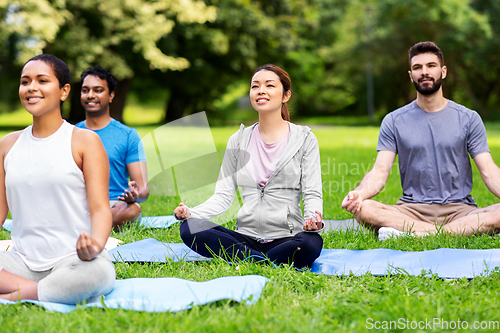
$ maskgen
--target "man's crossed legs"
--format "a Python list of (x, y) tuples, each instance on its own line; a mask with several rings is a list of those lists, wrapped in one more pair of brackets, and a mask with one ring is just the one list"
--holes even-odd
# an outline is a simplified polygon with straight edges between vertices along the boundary
[(416, 204), (399, 201), (394, 205), (388, 205), (372, 200), (364, 200), (360, 210), (355, 215), (356, 219), (362, 224), (368, 227), (372, 227), (377, 230), (382, 227), (390, 227), (405, 232), (411, 232), (418, 236), (422, 236), (436, 233), (440, 231), (467, 236), (475, 234), (493, 234), (500, 231), (500, 204), (496, 204), (483, 208), (478, 208), (474, 206), (460, 203), (440, 204)]

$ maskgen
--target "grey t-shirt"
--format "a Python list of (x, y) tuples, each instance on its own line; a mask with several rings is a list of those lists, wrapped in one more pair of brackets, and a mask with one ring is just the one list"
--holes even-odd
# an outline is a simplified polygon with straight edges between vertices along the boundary
[(380, 130), (377, 151), (391, 151), (398, 154), (400, 174), (403, 193), (401, 200), (411, 203), (462, 203), (476, 205), (470, 193), (472, 189), (472, 171), (469, 156), (474, 157), (480, 153), (489, 152), (484, 124), (477, 113), (448, 99), (447, 107), (437, 112), (427, 112), (420, 108), (415, 101), (390, 113), (384, 118)]

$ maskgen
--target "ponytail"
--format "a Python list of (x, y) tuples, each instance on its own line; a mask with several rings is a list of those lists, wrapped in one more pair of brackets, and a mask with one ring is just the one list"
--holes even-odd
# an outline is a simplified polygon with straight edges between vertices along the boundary
[(290, 117), (288, 109), (286, 102), (284, 102), (283, 104), (282, 102), (281, 113), (282, 119), (289, 122), (290, 121)]

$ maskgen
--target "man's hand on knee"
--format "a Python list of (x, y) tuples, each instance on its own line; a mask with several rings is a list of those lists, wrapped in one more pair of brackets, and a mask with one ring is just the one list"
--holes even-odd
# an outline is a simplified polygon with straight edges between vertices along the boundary
[(127, 203), (132, 203), (136, 202), (139, 197), (139, 188), (136, 182), (131, 180), (128, 184), (129, 188), (129, 190), (125, 190), (125, 191), (122, 195), (118, 197), (118, 199)]
[(342, 208), (346, 209), (349, 213), (355, 214), (359, 212), (362, 206), (364, 200), (359, 193), (359, 192), (355, 191), (352, 191), (347, 194), (347, 196), (343, 199), (342, 204)]

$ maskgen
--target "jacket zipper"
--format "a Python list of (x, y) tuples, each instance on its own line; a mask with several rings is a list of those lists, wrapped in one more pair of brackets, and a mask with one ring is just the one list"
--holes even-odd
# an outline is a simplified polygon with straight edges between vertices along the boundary
[(259, 213), (259, 222), (260, 230), (259, 234), (262, 235), (264, 234), (263, 230), (262, 219), (262, 215), (261, 217), (262, 211), (263, 202), (264, 192), (264, 188), (259, 188), (261, 187), (257, 184), (258, 187), (260, 191), (260, 196)]
[[(269, 184), (269, 183), (275, 176), (277, 172), (276, 173), (277, 166), (278, 168), (279, 160), (276, 166), (276, 168), (271, 175), (266, 184), (264, 187), (260, 187), (260, 185), (255, 182), (257, 188), (260, 192), (260, 197), (261, 203), (260, 201), (259, 209), (258, 220), (260, 228), (260, 235), (263, 235), (263, 231), (262, 218), (261, 216), (262, 212), (262, 205), (264, 194), (265, 187)], [(294, 233), (293, 232), (293, 226), (288, 225), (290, 230), (290, 234)], [(289, 207), (287, 207), (287, 225), (288, 223)], [(246, 142), (246, 146), (248, 146), (249, 139), (247, 138)], [(287, 150), (286, 148), (284, 154), (288, 151)], [(291, 129), (290, 127), (290, 131), (291, 133)], [(240, 129), (241, 131), (241, 126)]]

